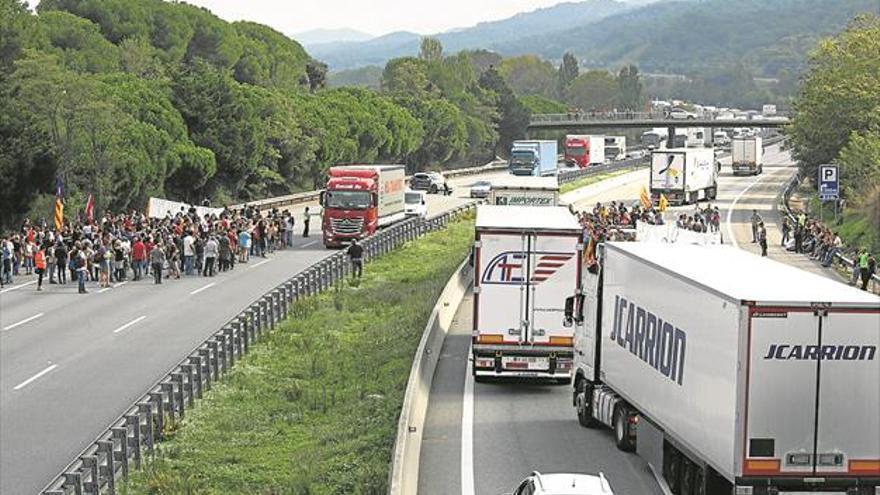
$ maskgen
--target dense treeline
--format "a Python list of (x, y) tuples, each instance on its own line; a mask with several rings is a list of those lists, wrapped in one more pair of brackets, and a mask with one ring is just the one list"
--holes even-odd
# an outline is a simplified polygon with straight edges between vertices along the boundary
[(311, 58), (298, 43), (265, 26), (249, 22), (227, 23), (202, 8), (157, 0), (42, 0), (36, 14), (29, 12), (22, 0), (0, 0), (0, 129), (0, 226), (10, 226), (26, 215), (39, 219), (49, 215), (55, 176), (64, 180), (69, 213), (79, 211), (89, 194), (95, 196), (98, 210), (143, 209), (148, 196), (162, 196), (193, 202), (209, 197), (221, 204), (289, 193), (321, 184), (327, 167), (338, 163), (405, 162), (413, 169), (456, 161), (472, 162), (489, 158), (500, 141), (523, 131), (529, 115), (501, 80), (482, 79), (480, 66), (466, 54), (443, 58), (440, 44), (429, 40), (420, 57), (396, 60), (384, 70), (383, 91), (349, 88), (326, 89), (326, 65)]
[(811, 56), (810, 67), (795, 105), (797, 113), (789, 132), (793, 142), (793, 151), (802, 168), (802, 174), (815, 183), (819, 164), (839, 163), (843, 196), (847, 203), (847, 238), (866, 244), (873, 244), (874, 251), (880, 251), (880, 16), (866, 15), (858, 18), (839, 36), (821, 41)]

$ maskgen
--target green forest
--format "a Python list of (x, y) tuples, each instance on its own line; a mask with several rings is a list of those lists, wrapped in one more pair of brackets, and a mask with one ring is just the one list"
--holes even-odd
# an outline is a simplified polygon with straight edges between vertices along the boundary
[(529, 113), (493, 68), (478, 65), (467, 53), (444, 58), (440, 44), (427, 39), (419, 56), (392, 60), (383, 71), (381, 89), (326, 88), (326, 66), (310, 57), (298, 43), (266, 26), (248, 22), (227, 23), (203, 8), (157, 0), (42, 0), (35, 14), (20, 0), (0, 0), (0, 139), (0, 225), (10, 227), (26, 216), (38, 219), (49, 214), (55, 177), (63, 179), (69, 211), (79, 211), (90, 194), (95, 197), (98, 211), (142, 210), (150, 195), (194, 202), (206, 197), (219, 205), (313, 189), (322, 182), (328, 166), (344, 163), (406, 163), (410, 169), (484, 163), (524, 131)]

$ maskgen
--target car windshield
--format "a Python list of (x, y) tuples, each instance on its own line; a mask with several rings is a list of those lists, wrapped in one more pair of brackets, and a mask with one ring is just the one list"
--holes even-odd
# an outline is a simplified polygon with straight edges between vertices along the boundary
[(365, 191), (338, 191), (327, 191), (325, 199), (327, 208), (346, 209), (365, 209), (371, 207), (371, 196), (369, 192)]
[(405, 196), (405, 203), (408, 204), (420, 204), (422, 200), (422, 195), (417, 193), (406, 193)]
[(482, 188), (489, 187), (491, 184), (489, 182), (485, 181), (477, 181), (479, 182), (475, 182), (472, 187), (477, 188)]

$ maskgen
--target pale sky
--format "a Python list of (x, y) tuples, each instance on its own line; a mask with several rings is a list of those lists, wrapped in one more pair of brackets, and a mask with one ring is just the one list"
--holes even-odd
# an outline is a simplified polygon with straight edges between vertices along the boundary
[(562, 0), (291, 0), (188, 0), (187, 3), (206, 7), (224, 20), (248, 20), (266, 24), (285, 34), (291, 34), (316, 29), (350, 28), (376, 35), (403, 30), (426, 34), (430, 34), (460, 27), (468, 27), (479, 22), (509, 17), (517, 13), (561, 3)]

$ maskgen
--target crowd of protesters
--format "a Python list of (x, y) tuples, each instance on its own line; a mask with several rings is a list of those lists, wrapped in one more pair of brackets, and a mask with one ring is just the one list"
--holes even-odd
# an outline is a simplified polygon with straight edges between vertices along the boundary
[(66, 221), (60, 230), (43, 222), (37, 224), (25, 218), (19, 230), (1, 239), (2, 265), (0, 284), (9, 285), (17, 276), (36, 274), (36, 291), (42, 291), (45, 283), (62, 285), (76, 281), (80, 293), (85, 293), (90, 282), (104, 289), (115, 283), (152, 277), (154, 284), (161, 284), (164, 279), (197, 276), (210, 277), (234, 269), (236, 264), (247, 263), (251, 257), (265, 257), (275, 250), (293, 246), (295, 218), (289, 211), (262, 212), (249, 206), (242, 211), (234, 212), (224, 208), (220, 214), (198, 215), (194, 206), (160, 218), (151, 218), (139, 212), (119, 214), (108, 212), (100, 219)]
[(846, 255), (852, 258), (854, 262), (850, 283), (854, 285), (860, 285), (863, 290), (867, 290), (868, 284), (872, 277), (877, 271), (877, 261), (874, 255), (865, 248), (846, 248), (837, 232), (818, 219), (809, 218), (804, 211), (797, 211), (793, 223), (787, 218), (783, 218), (782, 233), (782, 246), (788, 250), (804, 254), (826, 267), (830, 267), (837, 256)]

